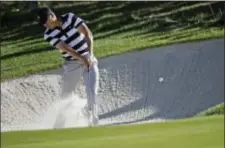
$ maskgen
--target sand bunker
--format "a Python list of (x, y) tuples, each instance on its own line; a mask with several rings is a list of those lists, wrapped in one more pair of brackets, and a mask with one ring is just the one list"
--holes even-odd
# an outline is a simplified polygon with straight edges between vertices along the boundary
[[(182, 44), (156, 48), (139, 52), (125, 54), (118, 56), (114, 56), (99, 60), (100, 74), (100, 88), (99, 95), (97, 99), (99, 106), (100, 124), (109, 124), (132, 123), (143, 121), (154, 121), (183, 118), (192, 116), (205, 109), (220, 103), (224, 102), (224, 39), (219, 39), (200, 42)], [(20, 130), (65, 127), (86, 126), (85, 118), (82, 114), (82, 108), (86, 102), (85, 97), (85, 89), (81, 81), (79, 86), (76, 91), (76, 97), (72, 96), (68, 100), (60, 101), (59, 95), (60, 91), (61, 75), (61, 69), (42, 74), (10, 81), (1, 84), (1, 124), (2, 131), (13, 130)], [(63, 116), (57, 115), (63, 106), (67, 108)], [(53, 102), (57, 105), (52, 106)]]

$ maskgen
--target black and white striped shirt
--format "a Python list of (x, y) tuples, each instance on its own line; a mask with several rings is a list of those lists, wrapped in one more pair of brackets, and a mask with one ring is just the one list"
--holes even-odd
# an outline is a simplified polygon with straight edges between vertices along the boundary
[[(63, 41), (76, 51), (78, 53), (83, 56), (89, 54), (88, 45), (86, 41), (85, 36), (77, 31), (77, 27), (83, 23), (84, 21), (80, 18), (75, 15), (76, 14), (70, 13), (66, 13), (68, 14), (61, 15), (62, 25), (62, 27), (56, 27), (53, 29), (46, 29), (44, 35), (44, 39), (49, 42), (52, 46), (56, 46), (60, 41)], [(73, 60), (72, 56), (68, 53), (60, 50), (60, 52), (63, 58), (65, 58), (65, 60)]]

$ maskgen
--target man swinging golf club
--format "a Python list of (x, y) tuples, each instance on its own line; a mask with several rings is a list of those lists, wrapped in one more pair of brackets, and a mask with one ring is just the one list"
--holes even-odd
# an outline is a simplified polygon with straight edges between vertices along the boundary
[(67, 13), (59, 16), (54, 13), (51, 9), (47, 7), (39, 8), (38, 15), (40, 25), (44, 26), (46, 29), (44, 33), (44, 39), (48, 42), (53, 46), (59, 49), (62, 56), (65, 60), (65, 64), (63, 65), (64, 71), (64, 78), (61, 97), (65, 98), (66, 95), (71, 95), (68, 91), (70, 88), (74, 91), (77, 83), (82, 75), (83, 77), (86, 88), (88, 113), (89, 121), (91, 121), (95, 126), (98, 122), (97, 110), (95, 98), (97, 94), (98, 84), (98, 62), (94, 55), (93, 50), (93, 37), (91, 32), (87, 26), (81, 18), (77, 16), (73, 13)]

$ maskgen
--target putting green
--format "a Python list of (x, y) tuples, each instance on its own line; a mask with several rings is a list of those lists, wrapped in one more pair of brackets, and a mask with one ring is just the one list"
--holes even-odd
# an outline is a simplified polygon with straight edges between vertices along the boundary
[(111, 126), (106, 126), (91, 128), (78, 128), (74, 129), (54, 130), (31, 131), (15, 132), (2, 133), (1, 138), (2, 148), (76, 148), (129, 148), (150, 148), (148, 147), (157, 148), (224, 148), (224, 119), (222, 114), (218, 116), (199, 117), (181, 120), (179, 120), (161, 123), (143, 124), (133, 125)]

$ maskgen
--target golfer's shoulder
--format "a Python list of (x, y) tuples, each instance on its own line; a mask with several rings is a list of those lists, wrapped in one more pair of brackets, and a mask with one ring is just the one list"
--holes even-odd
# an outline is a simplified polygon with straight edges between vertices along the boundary
[(44, 35), (46, 35), (50, 34), (53, 30), (51, 29), (46, 28), (44, 32)]
[(43, 35), (43, 36), (46, 41), (49, 37), (50, 38), (54, 37), (57, 32), (57, 29), (50, 29), (46, 28)]
[(51, 31), (51, 29), (46, 28), (43, 35), (44, 40), (47, 40), (45, 39), (49, 38)]

